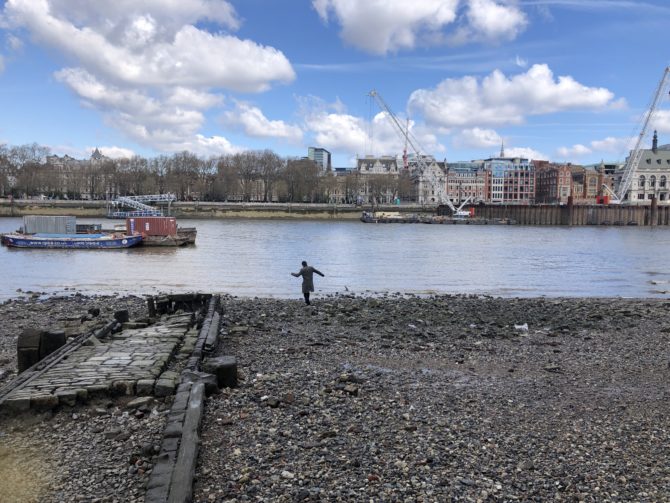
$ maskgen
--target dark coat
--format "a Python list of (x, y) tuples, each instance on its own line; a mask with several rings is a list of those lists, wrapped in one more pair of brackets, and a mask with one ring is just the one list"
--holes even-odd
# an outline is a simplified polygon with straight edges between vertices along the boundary
[(313, 274), (315, 273), (323, 277), (324, 275), (319, 271), (315, 268), (311, 266), (306, 266), (302, 267), (298, 273), (291, 273), (297, 277), (302, 276), (303, 280), (302, 285), (302, 292), (305, 293), (314, 292)]

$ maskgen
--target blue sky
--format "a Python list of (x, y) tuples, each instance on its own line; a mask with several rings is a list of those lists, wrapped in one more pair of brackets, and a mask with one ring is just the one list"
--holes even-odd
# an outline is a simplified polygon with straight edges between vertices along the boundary
[[(502, 141), (507, 154), (578, 163), (623, 161), (670, 57), (666, 48), (670, 2), (663, 0), (169, 0), (94, 2), (85, 0), (9, 0), (3, 3), (0, 20), (0, 142), (12, 145), (37, 142), (57, 153), (85, 157), (96, 146), (109, 156), (152, 155), (187, 150), (205, 156), (268, 148), (284, 156), (305, 156), (309, 145), (331, 150), (335, 166), (352, 166), (357, 155), (400, 155), (405, 144), (368, 93), (375, 88), (402, 121), (408, 121), (421, 151), (449, 161), (479, 159), (498, 154)], [(670, 143), (670, 115), (666, 98), (654, 121), (661, 143)]]

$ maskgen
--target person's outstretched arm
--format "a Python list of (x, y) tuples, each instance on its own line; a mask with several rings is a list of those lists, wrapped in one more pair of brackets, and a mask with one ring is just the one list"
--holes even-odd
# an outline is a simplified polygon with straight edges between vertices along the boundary
[(325, 275), (318, 270), (316, 269), (314, 269), (314, 272), (323, 277), (325, 277)]
[(295, 277), (299, 277), (300, 275), (300, 273), (293, 273), (292, 271), (291, 275)]

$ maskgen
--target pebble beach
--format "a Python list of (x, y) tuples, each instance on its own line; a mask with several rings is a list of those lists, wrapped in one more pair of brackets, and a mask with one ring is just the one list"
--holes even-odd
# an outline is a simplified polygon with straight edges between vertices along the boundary
[[(199, 502), (288, 501), (670, 501), (668, 373), (670, 324), (664, 317), (670, 303), (660, 300), (602, 299), (507, 299), (482, 296), (406, 296), (400, 294), (373, 296), (339, 295), (317, 298), (309, 308), (300, 301), (222, 296), (223, 338), (217, 353), (237, 356), (239, 386), (208, 397), (205, 406), (193, 500)], [(9, 461), (0, 472), (0, 501), (141, 501), (170, 402), (170, 397), (128, 407), (131, 396), (15, 420), (0, 420), (0, 456)], [(73, 295), (47, 298), (26, 296), (0, 305), (0, 371), (4, 383), (14, 376), (16, 335), (26, 325), (82, 315), (95, 304), (105, 309), (129, 309), (133, 316), (146, 316), (141, 297), (89, 297)]]
[(223, 302), (229, 340), (220, 351), (238, 355), (241, 385), (207, 401), (195, 501), (670, 501), (668, 374), (670, 325), (663, 320), (668, 302), (613, 299), (511, 299), (453, 296), (421, 298), (396, 296), (377, 298), (334, 298), (317, 300), (312, 308), (293, 302), (229, 299)]

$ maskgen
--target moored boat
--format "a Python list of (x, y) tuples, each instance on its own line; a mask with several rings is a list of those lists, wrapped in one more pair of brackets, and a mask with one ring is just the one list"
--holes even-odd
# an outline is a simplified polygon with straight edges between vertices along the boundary
[(419, 215), (411, 214), (405, 214), (398, 212), (374, 212), (364, 211), (360, 219), (363, 223), (416, 223), (420, 221)]
[(2, 235), (2, 244), (9, 247), (24, 248), (63, 249), (117, 249), (134, 247), (142, 243), (142, 235), (94, 234), (31, 234), (11, 233)]
[(197, 236), (197, 230), (195, 227), (183, 228), (178, 227), (176, 218), (172, 217), (134, 217), (132, 218), (127, 218), (124, 229), (131, 234), (140, 233), (144, 237), (143, 246), (180, 246), (188, 244), (194, 244)]
[(177, 235), (181, 238), (186, 238), (186, 244), (195, 244), (197, 235), (197, 227), (177, 227)]
[(183, 236), (178, 235), (170, 236), (164, 236), (146, 235), (143, 237), (142, 246), (166, 246), (173, 247), (184, 246), (190, 243), (189, 242), (188, 238)]

